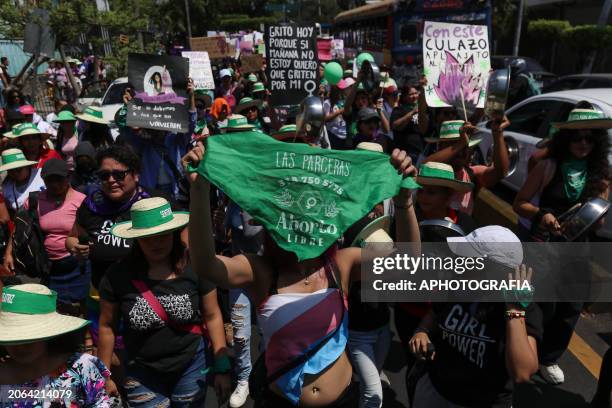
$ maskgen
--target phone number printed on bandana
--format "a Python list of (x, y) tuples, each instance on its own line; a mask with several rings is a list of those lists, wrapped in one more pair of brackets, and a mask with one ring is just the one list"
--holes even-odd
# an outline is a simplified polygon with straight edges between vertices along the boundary
[(35, 401), (47, 400), (51, 401), (69, 399), (74, 395), (72, 389), (68, 388), (56, 389), (58, 388), (50, 389), (46, 389), (23, 387), (22, 388), (8, 389), (3, 389), (3, 391), (0, 395), (0, 400), (7, 401), (28, 401), (37, 400)]

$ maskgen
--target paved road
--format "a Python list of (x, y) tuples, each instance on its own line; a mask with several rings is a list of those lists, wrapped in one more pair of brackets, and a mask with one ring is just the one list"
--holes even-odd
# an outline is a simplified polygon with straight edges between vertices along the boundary
[[(561, 358), (560, 365), (565, 373), (566, 382), (560, 386), (551, 386), (545, 383), (537, 373), (533, 378), (532, 383), (518, 386), (516, 391), (514, 408), (545, 408), (549, 407), (562, 408), (586, 408), (595, 391), (601, 357), (612, 343), (612, 313), (600, 313), (595, 315), (586, 315), (581, 317), (577, 325), (576, 336), (572, 341), (570, 348)], [(385, 391), (383, 408), (409, 408), (404, 382), (406, 370), (404, 355), (399, 339), (394, 336), (384, 370), (391, 382), (391, 388)], [(217, 407), (213, 391), (210, 387), (205, 407)], [(251, 400), (244, 407), (253, 407)], [(254, 338), (253, 344), (254, 350), (257, 342)]]

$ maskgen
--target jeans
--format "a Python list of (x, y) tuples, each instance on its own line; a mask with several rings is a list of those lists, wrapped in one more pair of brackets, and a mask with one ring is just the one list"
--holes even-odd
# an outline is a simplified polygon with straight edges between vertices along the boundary
[(349, 336), (348, 345), (352, 362), (356, 372), (359, 376), (360, 380), (360, 408), (368, 408), (372, 407), (379, 408), (382, 406), (383, 394), (382, 385), (380, 377), (381, 370), (389, 349), (391, 340), (391, 332), (388, 324), (381, 328), (371, 331), (349, 331)]
[(231, 313), (231, 321), (233, 330), (235, 358), (235, 368), (237, 381), (242, 382), (248, 381), (252, 366), (250, 349), (251, 327), (251, 303), (244, 290), (240, 289), (230, 289), (229, 293)]
[(71, 255), (61, 259), (52, 261), (50, 271), (48, 284), (49, 288), (57, 292), (58, 302), (67, 304), (83, 302), (87, 298), (89, 290), (89, 283), (91, 280), (91, 270), (89, 262), (82, 264), (74, 257)]
[(177, 380), (169, 380), (166, 376), (153, 372), (149, 369), (132, 364), (128, 366), (124, 387), (126, 391), (128, 402), (131, 407), (154, 408), (165, 407), (182, 408), (203, 406), (206, 398), (207, 385), (205, 376), (203, 372), (206, 368), (206, 349), (204, 341), (200, 339), (200, 344), (189, 366)]
[(580, 302), (543, 302), (538, 304), (542, 311), (544, 321), (543, 328), (542, 341), (538, 344), (540, 363), (546, 366), (556, 364), (560, 357), (564, 353), (568, 346), (581, 311), (584, 304)]

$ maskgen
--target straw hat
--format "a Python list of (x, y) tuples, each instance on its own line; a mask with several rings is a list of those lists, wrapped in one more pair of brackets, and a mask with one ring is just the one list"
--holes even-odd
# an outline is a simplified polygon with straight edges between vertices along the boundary
[(47, 340), (82, 328), (91, 323), (86, 320), (71, 316), (60, 314), (56, 312), (57, 293), (40, 284), (24, 284), (20, 285), (4, 287), (0, 306), (0, 344), (7, 345), (24, 344)]
[[(376, 152), (380, 153), (384, 153), (383, 147), (379, 143), (367, 142), (361, 142), (356, 146), (356, 150), (364, 150)], [(402, 182), (401, 186), (404, 188), (413, 189), (418, 189), (422, 187), (417, 183), (414, 177), (406, 177)]]
[(362, 223), (366, 224), (355, 237), (352, 241), (350, 247), (359, 247), (363, 248), (369, 243), (384, 244), (385, 249), (389, 244), (392, 250), (394, 243), (389, 233), (391, 222), (391, 216), (382, 216), (368, 222), (367, 220), (362, 219)]
[(248, 121), (246, 117), (242, 115), (236, 114), (232, 114), (227, 120), (227, 125), (223, 128), (227, 131), (243, 131), (252, 130), (254, 127), (254, 125), (248, 123)]
[(22, 123), (14, 126), (11, 131), (3, 134), (6, 138), (14, 139), (22, 136), (31, 135), (44, 135), (44, 133), (39, 130), (37, 126), (32, 123), (26, 122), (27, 123)]
[(241, 99), (240, 100), (238, 104), (235, 108), (234, 111), (235, 113), (239, 113), (246, 109), (251, 108), (249, 107), (256, 106), (260, 110), (263, 104), (263, 101), (258, 99), (254, 99), (250, 97), (245, 97)]
[(258, 79), (256, 75), (252, 73), (250, 74), (249, 74), (247, 78), (248, 80), (249, 81), (254, 83), (258, 81)]
[(252, 89), (252, 93), (263, 92), (265, 91), (265, 88), (263, 83), (261, 82), (255, 82), (253, 85)]
[[(454, 120), (452, 121), (446, 121), (441, 124), (440, 132), (439, 137), (435, 138), (430, 137), (424, 139), (429, 143), (435, 143), (449, 141), (455, 141), (461, 139), (460, 129), (463, 125), (465, 121), (459, 120)], [(477, 146), (483, 139), (474, 139), (469, 141), (469, 147)]]
[(444, 163), (432, 162), (427, 162), (421, 165), (417, 178), (417, 182), (421, 185), (438, 186), (447, 187), (461, 193), (464, 193), (472, 190), (474, 186), (472, 182), (466, 182), (455, 179), (454, 170), (450, 165)]
[(104, 119), (102, 110), (99, 107), (89, 106), (82, 113), (74, 116), (79, 119), (85, 121), (106, 125), (110, 122)]
[(167, 200), (161, 197), (155, 197), (140, 200), (133, 204), (130, 210), (131, 221), (116, 223), (111, 230), (111, 234), (126, 239), (146, 237), (166, 233), (184, 227), (189, 221), (189, 212), (173, 212)]
[(277, 140), (282, 141), (289, 139), (303, 139), (303, 137), (298, 137), (296, 134), (297, 130), (297, 126), (295, 124), (283, 125), (279, 130), (270, 133), (272, 137)]
[(72, 112), (68, 111), (60, 111), (57, 116), (58, 117), (52, 121), (56, 123), (62, 122), (75, 121), (77, 120), (77, 119)]
[(39, 162), (27, 160), (25, 156), (21, 150), (13, 148), (14, 149), (8, 149), (2, 152), (1, 157), (2, 165), (0, 165), (0, 172), (29, 166), (35, 165)]
[(608, 129), (612, 128), (612, 118), (605, 117), (602, 112), (592, 109), (574, 109), (569, 113), (567, 121), (563, 122), (555, 122), (551, 125), (560, 129), (573, 129), (577, 130), (600, 129)]

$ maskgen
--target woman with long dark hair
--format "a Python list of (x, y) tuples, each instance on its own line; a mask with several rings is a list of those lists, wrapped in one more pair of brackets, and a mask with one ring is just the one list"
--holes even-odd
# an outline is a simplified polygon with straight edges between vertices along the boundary
[[(264, 255), (238, 255), (233, 257), (215, 256), (209, 199), (210, 183), (195, 172), (189, 177), (191, 184), (191, 219), (189, 227), (189, 247), (198, 249), (191, 252), (194, 270), (221, 287), (247, 289), (254, 304), (258, 305), (258, 320), (263, 332), (263, 338), (266, 348), (265, 367), (268, 375), (253, 376), (260, 381), (261, 393), (256, 396), (257, 406), (291, 407), (297, 405), (305, 407), (324, 406), (344, 407), (351, 403), (352, 394), (349, 389), (352, 375), (352, 369), (347, 353), (348, 328), (345, 301), (350, 283), (359, 273), (362, 256), (362, 248), (348, 248), (337, 250), (335, 244), (327, 248), (321, 255), (300, 261), (295, 253), (282, 249), (267, 232), (264, 239)], [(403, 188), (395, 198), (397, 242), (419, 242), (418, 227), (412, 206), (411, 189)], [(416, 172), (405, 152), (394, 151), (390, 161), (400, 174), (407, 176)], [(205, 148), (201, 142), (183, 158), (184, 165), (197, 166), (204, 157)], [(298, 364), (296, 358), (318, 344), (322, 347)], [(268, 379), (275, 373), (279, 377), (268, 383)]]
[[(170, 406), (201, 407), (205, 400), (207, 386), (203, 375), (211, 365), (215, 374), (215, 384), (220, 402), (226, 400), (230, 391), (230, 364), (227, 354), (223, 324), (215, 287), (195, 274), (191, 267), (186, 247), (179, 232), (189, 223), (189, 214), (185, 212), (172, 212), (169, 202), (159, 196), (138, 201), (131, 208), (131, 220), (113, 226), (111, 234), (119, 238), (135, 240), (131, 253), (110, 269), (100, 284), (101, 299), (99, 356), (107, 365), (111, 364), (116, 334), (116, 323), (122, 318), (125, 325), (124, 337), (127, 352), (125, 389), (129, 403), (145, 407)], [(206, 362), (207, 337), (211, 341), (215, 359), (214, 365)], [(117, 386), (108, 378), (106, 388), (110, 395), (118, 394)], [(151, 396), (146, 402), (141, 399), (144, 394)]]
[[(561, 130), (553, 136), (548, 148), (548, 158), (539, 162), (530, 173), (514, 201), (514, 210), (521, 216), (531, 220), (531, 230), (522, 229), (523, 235), (533, 241), (561, 240), (562, 227), (557, 218), (577, 204), (599, 197), (604, 199), (608, 198), (610, 178), (610, 169), (608, 159), (610, 145), (607, 129), (612, 128), (612, 119), (603, 117), (602, 113), (581, 102), (579, 107), (571, 111), (566, 122), (552, 124)], [(559, 384), (564, 382), (564, 374), (557, 362), (567, 347), (583, 306), (582, 303), (551, 303), (540, 303), (545, 321), (543, 340), (540, 350), (540, 357), (543, 366), (542, 375), (550, 383)], [(592, 230), (602, 225), (604, 219), (576, 240), (585, 241)]]
[(103, 150), (116, 142), (111, 134), (108, 120), (104, 119), (102, 110), (97, 107), (89, 106), (80, 114), (75, 115), (82, 123), (83, 129), (80, 135), (80, 141), (89, 141), (97, 151)]

